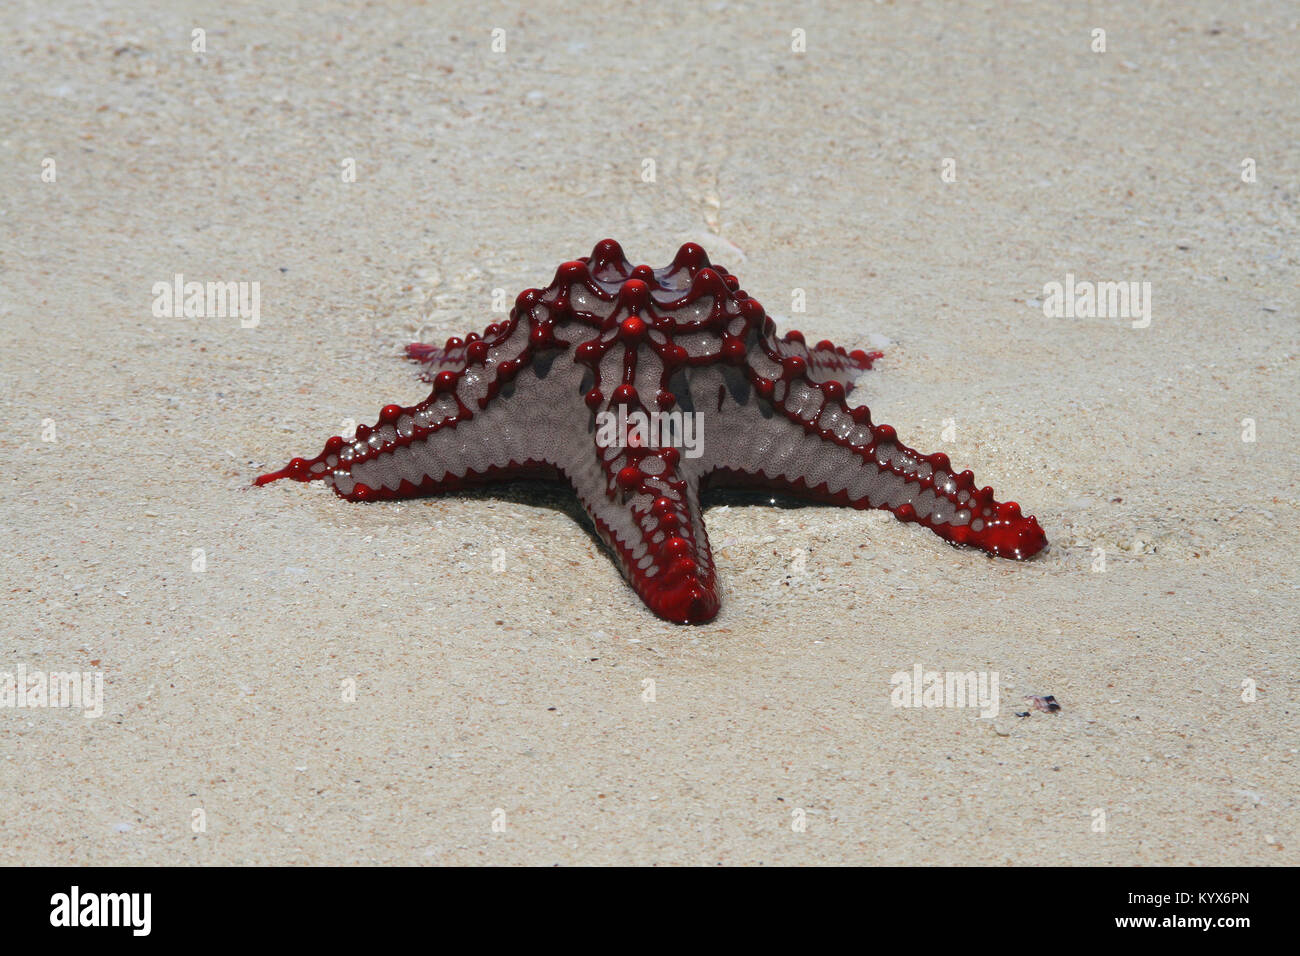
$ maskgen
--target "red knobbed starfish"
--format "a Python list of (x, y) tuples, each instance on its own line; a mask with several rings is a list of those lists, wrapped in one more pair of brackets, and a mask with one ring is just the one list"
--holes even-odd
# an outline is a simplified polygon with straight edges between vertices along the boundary
[[(809, 349), (797, 330), (780, 337), (761, 306), (697, 244), (685, 244), (666, 268), (630, 265), (618, 243), (606, 238), (584, 259), (563, 263), (546, 289), (528, 289), (518, 297), (508, 320), (437, 347), (411, 344), (408, 355), (427, 364), (434, 391), (416, 406), (385, 405), (375, 426), (359, 426), (353, 440), (332, 436), (314, 459), (295, 458), (283, 469), (257, 478), (258, 486), (283, 478), (324, 482), (349, 501), (373, 501), (443, 493), (492, 480), (526, 477), (567, 478), (629, 582), (652, 611), (674, 622), (708, 622), (720, 609), (715, 570), (700, 506), (701, 487), (707, 484), (761, 486), (827, 503), (890, 510), (902, 521), (922, 524), (950, 542), (974, 546), (996, 556), (1027, 559), (1046, 545), (1044, 532), (1012, 502), (998, 503), (991, 488), (977, 489), (971, 471), (954, 473), (945, 454), (923, 455), (899, 443), (892, 426), (872, 424), (868, 408), (845, 404), (854, 380), (881, 353), (849, 352), (824, 341)], [(683, 444), (690, 431), (640, 428), (654, 411), (662, 421), (695, 424), (695, 443)]]

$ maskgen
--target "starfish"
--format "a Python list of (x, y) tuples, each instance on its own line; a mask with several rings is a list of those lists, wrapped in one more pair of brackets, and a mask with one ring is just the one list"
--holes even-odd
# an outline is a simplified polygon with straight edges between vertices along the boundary
[(763, 487), (825, 503), (891, 510), (900, 520), (925, 526), (949, 542), (1017, 560), (1032, 556), (1047, 544), (1043, 530), (1013, 502), (998, 503), (991, 488), (977, 488), (971, 471), (955, 472), (944, 453), (924, 455), (898, 442), (894, 427), (871, 422), (869, 408), (845, 403), (855, 381), (882, 353), (844, 350), (825, 340), (809, 348), (797, 330), (780, 337), (761, 305), (695, 243), (684, 244), (667, 267), (631, 266), (618, 242), (606, 238), (585, 258), (562, 263), (548, 287), (521, 292), (507, 320), (442, 346), (410, 344), (407, 355), (423, 364), (433, 392), (416, 406), (385, 405), (374, 426), (360, 425), (351, 440), (332, 436), (314, 459), (295, 458), (282, 469), (257, 478), (257, 486), (284, 478), (322, 482), (349, 501), (389, 500), (444, 493), (494, 480), (525, 478), (567, 479), (625, 577), (652, 612), (677, 623), (704, 622), (716, 617), (721, 602), (700, 501), (702, 487), (718, 485)]

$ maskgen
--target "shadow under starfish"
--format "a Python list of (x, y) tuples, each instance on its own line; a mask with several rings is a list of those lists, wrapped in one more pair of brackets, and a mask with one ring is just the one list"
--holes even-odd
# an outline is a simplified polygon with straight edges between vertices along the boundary
[[(374, 426), (359, 426), (354, 440), (331, 437), (320, 454), (257, 478), (257, 486), (283, 478), (324, 482), (349, 501), (375, 501), (444, 493), (503, 479), (566, 479), (625, 576), (651, 611), (681, 623), (710, 621), (719, 610), (716, 576), (699, 498), (704, 487), (763, 488), (824, 503), (889, 510), (902, 520), (923, 525), (953, 544), (974, 546), (996, 556), (1026, 559), (1046, 546), (1044, 531), (1013, 502), (998, 503), (991, 488), (977, 488), (971, 471), (954, 473), (945, 454), (924, 455), (899, 443), (893, 427), (873, 424), (866, 406), (850, 407), (845, 400), (855, 380), (881, 353), (847, 352), (825, 340), (810, 348), (797, 330), (780, 337), (761, 306), (696, 244), (683, 245), (667, 267), (631, 266), (618, 243), (606, 238), (586, 258), (563, 263), (546, 289), (526, 289), (505, 321), (439, 347), (411, 344), (407, 355), (424, 364), (433, 392), (416, 406), (386, 405)], [(667, 422), (667, 434), (640, 427), (646, 421)]]

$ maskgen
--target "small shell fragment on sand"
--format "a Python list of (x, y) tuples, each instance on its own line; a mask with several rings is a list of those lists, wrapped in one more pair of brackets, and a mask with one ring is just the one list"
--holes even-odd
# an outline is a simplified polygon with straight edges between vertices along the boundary
[(1025, 699), (1031, 702), (1033, 709), (1050, 713), (1055, 713), (1060, 711), (1061, 707), (1053, 695), (1026, 695)]

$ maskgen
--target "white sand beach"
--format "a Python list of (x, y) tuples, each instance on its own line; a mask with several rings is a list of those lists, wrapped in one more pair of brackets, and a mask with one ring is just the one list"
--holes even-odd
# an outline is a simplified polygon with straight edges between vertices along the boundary
[[(1300, 19), (1293, 4), (830, 3), (796, 10), (774, 3), (505, 5), (133, 2), (15, 3), (0, 41), (0, 382), (9, 452), (0, 558), (0, 672), (101, 674), (102, 716), (74, 707), (0, 705), (0, 864), (1297, 864), (1300, 860), (1298, 465)], [(428, 394), (400, 347), (483, 329), (509, 301), (609, 235), (637, 262), (664, 265), (684, 241), (700, 242), (787, 329), (884, 354), (851, 395), (916, 449), (943, 453), (1039, 518), (1051, 549), (1027, 563), (986, 558), (882, 512), (725, 498), (706, 513), (723, 595), (710, 625), (674, 626), (647, 611), (557, 485), (531, 484), (395, 503), (349, 504), (318, 485), (249, 483), (391, 403), (412, 404)], [(998, 675), (1000, 709), (892, 706), (891, 676), (921, 670)], [(155, 315), (155, 287), (184, 281), (257, 283), (257, 318)], [(1046, 316), (1045, 286), (1069, 281), (1137, 283), (1149, 316)], [(1060, 712), (1030, 710), (1026, 695), (1054, 695)]]

